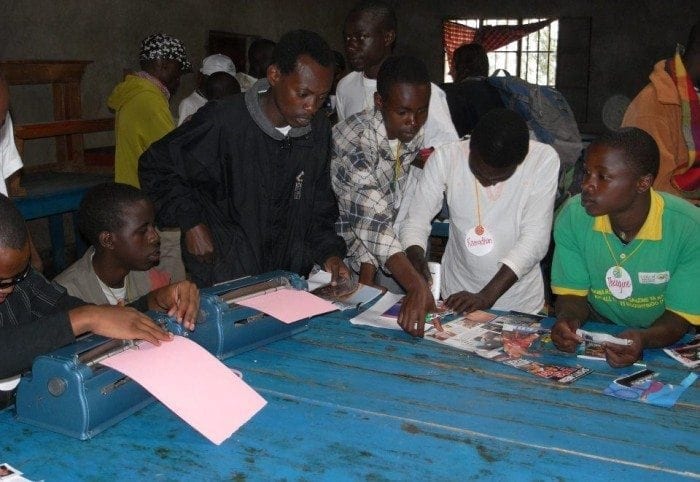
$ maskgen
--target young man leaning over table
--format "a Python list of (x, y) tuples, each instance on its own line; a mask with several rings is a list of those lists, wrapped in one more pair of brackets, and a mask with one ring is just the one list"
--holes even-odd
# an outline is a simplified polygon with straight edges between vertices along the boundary
[(156, 207), (156, 219), (163, 224), (180, 226), (183, 234), (183, 259), (193, 282), (201, 287), (243, 276), (283, 269), (306, 276), (316, 263), (332, 274), (332, 284), (350, 278), (350, 273), (342, 260), (345, 255), (345, 244), (334, 230), (338, 210), (329, 175), (330, 124), (324, 113), (319, 111), (330, 91), (334, 72), (334, 57), (328, 44), (316, 33), (298, 30), (283, 34), (273, 53), (273, 62), (267, 69), (267, 75), (245, 93), (207, 104), (187, 123), (155, 143), (140, 157), (139, 170), (142, 187)]
[(377, 76), (377, 91), (374, 95), (374, 107), (353, 115), (336, 125), (333, 130), (332, 143), (331, 180), (338, 199), (340, 215), (336, 227), (348, 246), (348, 258), (352, 267), (359, 272), (359, 282), (374, 286), (378, 268), (387, 271), (393, 279), (385, 277), (386, 281), (395, 281), (407, 292), (398, 320), (424, 318), (427, 311), (435, 310), (435, 304), (426, 278), (415, 269), (406, 256), (399, 238), (397, 226), (398, 217), (406, 211), (402, 206), (409, 201), (415, 188), (416, 169), (421, 170), (420, 150), (424, 140), (424, 125), (428, 116), (431, 88), (428, 72), (423, 62), (413, 57), (402, 56), (385, 59)]
[(694, 325), (700, 325), (699, 277), (700, 273), (700, 211), (690, 203), (670, 194), (655, 191), (652, 186), (659, 169), (659, 150), (652, 136), (638, 128), (625, 128), (596, 139), (588, 148), (584, 166), (583, 192), (566, 203), (556, 221), (554, 230), (555, 248), (552, 272), (552, 291), (557, 295), (556, 308), (557, 320), (552, 330), (552, 339), (558, 348), (572, 353), (583, 340), (575, 333), (588, 319), (609, 322), (628, 328), (617, 336), (631, 340), (631, 345), (604, 344), (607, 362), (613, 367), (629, 366), (641, 357), (645, 348), (661, 348), (676, 342)]
[[(559, 159), (553, 147), (530, 139), (525, 121), (513, 111), (500, 108), (486, 113), (476, 125), (470, 139), (442, 146), (433, 153), (418, 184), (401, 229), (401, 242), (417, 271), (427, 276), (425, 248), (431, 229), (431, 221), (441, 208), (444, 191), (450, 211), (450, 232), (442, 262), (441, 291), (447, 307), (457, 312), (468, 312), (490, 308), (537, 313), (544, 308), (544, 283), (539, 263), (546, 253), (550, 242), (552, 214), (559, 169)], [(421, 320), (417, 325), (401, 324), (405, 331), (417, 336), (423, 336), (424, 324)]]

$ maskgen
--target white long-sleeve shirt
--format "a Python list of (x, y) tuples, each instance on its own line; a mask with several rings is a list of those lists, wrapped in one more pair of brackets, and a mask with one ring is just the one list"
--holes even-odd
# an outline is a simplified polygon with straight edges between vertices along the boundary
[(22, 161), (17, 149), (14, 141), (13, 126), (9, 113), (8, 113), (4, 124), (0, 129), (0, 193), (7, 195), (8, 192), (5, 180), (18, 170), (23, 167)]
[(179, 126), (187, 120), (192, 115), (207, 103), (207, 99), (200, 94), (195, 90), (180, 102), (178, 110), (178, 121), (177, 125)]
[[(559, 172), (559, 157), (551, 146), (530, 140), (528, 155), (509, 179), (486, 188), (477, 181), (469, 167), (469, 141), (462, 141), (437, 148), (427, 162), (401, 229), (400, 238), (403, 246), (419, 245), (425, 248), (431, 229), (431, 220), (440, 209), (445, 191), (450, 212), (449, 238), (442, 261), (442, 298), (460, 291), (479, 292), (496, 274), (503, 263), (519, 277), (516, 283), (497, 300), (492, 308), (535, 313), (542, 309), (544, 302), (544, 285), (539, 263), (546, 253), (550, 242), (553, 208)], [(467, 232), (479, 224), (479, 210), (482, 224), (493, 237), (493, 248), (489, 253), (479, 256), (469, 251), (466, 245)], [(478, 209), (476, 198), (478, 192), (479, 199)]]
[[(374, 106), (374, 94), (377, 89), (377, 79), (370, 79), (365, 77), (362, 72), (351, 72), (340, 80), (336, 89), (336, 111), (340, 122), (354, 114)], [(447, 143), (458, 141), (458, 136), (450, 115), (445, 92), (436, 85), (431, 82), (431, 95), (427, 120), (424, 128), (425, 132), (424, 147), (437, 147)]]

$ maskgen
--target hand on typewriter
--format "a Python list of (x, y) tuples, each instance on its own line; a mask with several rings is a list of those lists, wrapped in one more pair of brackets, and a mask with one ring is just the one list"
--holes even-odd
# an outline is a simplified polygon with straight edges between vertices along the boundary
[(168, 315), (174, 317), (188, 330), (194, 330), (199, 310), (199, 292), (195, 284), (188, 281), (182, 281), (158, 289), (149, 293), (148, 298), (149, 308), (154, 310), (167, 312)]
[(159, 346), (161, 341), (168, 341), (172, 339), (172, 335), (157, 325), (146, 315), (130, 307), (85, 305), (71, 310), (68, 313), (73, 331), (76, 336), (90, 331), (106, 337), (120, 339), (141, 339)]

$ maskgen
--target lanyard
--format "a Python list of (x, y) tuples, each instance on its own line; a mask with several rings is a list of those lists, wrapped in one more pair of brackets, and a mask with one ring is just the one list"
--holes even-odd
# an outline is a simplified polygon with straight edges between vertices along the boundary
[(391, 188), (394, 192), (399, 176), (400, 177), (402, 171), (401, 158), (401, 142), (398, 140), (395, 156), (394, 170), (393, 174), (393, 178), (391, 182)]
[(619, 262), (612, 249), (611, 245), (605, 232), (602, 232), (603, 236), (614, 263), (617, 267), (621, 267), (627, 261), (639, 250), (646, 240), (642, 240), (634, 250), (628, 255), (621, 253), (619, 257), (620, 261)]
[(474, 185), (476, 201), (477, 211), (477, 225), (475, 228), (475, 233), (479, 236), (484, 235), (484, 228), (481, 221), (480, 202), (480, 198), (478, 186), (476, 178), (474, 178)]

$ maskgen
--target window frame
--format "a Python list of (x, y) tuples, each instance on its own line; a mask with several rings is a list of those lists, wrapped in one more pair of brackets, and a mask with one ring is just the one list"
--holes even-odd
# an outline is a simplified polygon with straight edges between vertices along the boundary
[[(512, 74), (533, 83), (555, 87), (557, 75), (558, 57), (559, 20), (557, 17), (547, 26), (524, 36), (513, 42), (494, 51), (488, 52), (491, 73), (499, 69), (506, 69)], [(478, 18), (465, 18), (457, 19), (453, 18), (445, 19), (444, 22), (455, 22), (473, 28), (480, 28), (484, 26), (509, 25), (525, 25), (542, 21), (547, 18), (490, 18), (480, 17)], [(527, 67), (533, 54), (535, 58), (534, 62), (539, 63), (539, 58), (542, 54), (547, 56), (547, 69), (544, 75), (547, 80), (545, 84), (539, 84), (543, 73), (538, 68), (535, 72), (535, 79), (531, 79), (530, 75), (523, 76), (523, 70), (527, 71)], [(507, 62), (499, 62), (498, 58), (503, 57), (507, 58), (508, 54), (515, 54), (515, 72), (506, 68)], [(539, 37), (544, 29), (548, 29), (550, 33), (547, 40), (547, 50), (541, 50)], [(454, 81), (449, 74), (449, 65), (446, 52), (445, 55), (444, 82)], [(532, 35), (537, 35), (536, 44), (537, 49), (529, 50), (524, 50)], [(514, 43), (518, 45), (516, 49), (502, 50)], [(554, 29), (556, 35), (550, 35)]]

